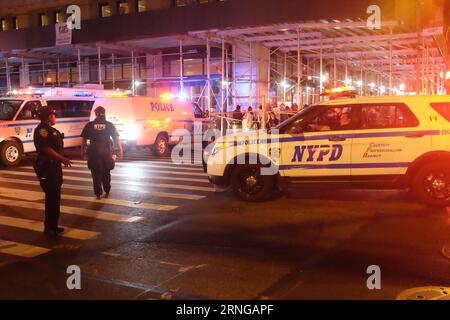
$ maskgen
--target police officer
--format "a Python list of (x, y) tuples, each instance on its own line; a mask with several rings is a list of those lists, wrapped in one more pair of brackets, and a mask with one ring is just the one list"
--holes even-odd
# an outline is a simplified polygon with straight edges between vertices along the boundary
[[(114, 125), (110, 122), (106, 121), (106, 112), (104, 108), (99, 106), (94, 111), (96, 118), (95, 120), (88, 123), (83, 130), (81, 135), (83, 139), (81, 154), (81, 158), (85, 158), (86, 150), (88, 155), (88, 167), (91, 171), (93, 180), (94, 190), (97, 199), (101, 199), (104, 190), (106, 199), (108, 197), (111, 189), (111, 176), (110, 172), (114, 167), (114, 146), (118, 147), (120, 152), (119, 159), (123, 158), (123, 150), (119, 139), (119, 135)], [(87, 140), (91, 141), (90, 142), (89, 148), (87, 148)]]
[(38, 155), (37, 159), (34, 166), (35, 171), (40, 182), (41, 187), (45, 193), (45, 224), (44, 233), (53, 238), (57, 238), (65, 229), (58, 227), (58, 222), (60, 213), (61, 188), (63, 180), (63, 176), (61, 164), (63, 164), (67, 167), (71, 166), (71, 161), (63, 155), (63, 137), (61, 133), (53, 127), (56, 123), (56, 116), (54, 111), (51, 107), (45, 106), (38, 110), (38, 116), (41, 122), (34, 131), (34, 142)]

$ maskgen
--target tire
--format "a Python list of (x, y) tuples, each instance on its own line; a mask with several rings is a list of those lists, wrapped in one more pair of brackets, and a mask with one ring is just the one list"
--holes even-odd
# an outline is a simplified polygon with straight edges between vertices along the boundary
[(413, 193), (419, 200), (421, 202), (429, 206), (442, 208), (450, 205), (450, 169), (447, 163), (441, 162), (435, 162), (433, 163), (427, 164), (420, 168), (414, 177), (412, 183), (412, 189)]
[(257, 202), (266, 200), (273, 191), (275, 183), (274, 182), (274, 176), (260, 175), (261, 165), (237, 165), (232, 172), (230, 181), (234, 192), (241, 200), (252, 202)]
[(155, 156), (159, 157), (163, 157), (168, 155), (169, 153), (169, 143), (167, 135), (163, 134), (159, 134), (156, 139), (154, 144), (152, 148), (152, 150)]
[(22, 149), (20, 145), (20, 144), (15, 141), (4, 141), (0, 146), (0, 160), (2, 164), (8, 167), (10, 167), (15, 166), (19, 164), (22, 158)]

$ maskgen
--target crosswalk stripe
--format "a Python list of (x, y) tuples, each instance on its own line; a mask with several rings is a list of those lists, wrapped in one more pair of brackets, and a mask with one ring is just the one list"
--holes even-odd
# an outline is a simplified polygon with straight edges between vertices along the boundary
[[(98, 210), (93, 210), (82, 208), (73, 207), (65, 206), (60, 206), (60, 212), (62, 213), (86, 217), (100, 220), (116, 222), (125, 222), (132, 223), (140, 221), (144, 219), (143, 217), (139, 217), (135, 216), (129, 217), (122, 215), (114, 213)], [(31, 202), (16, 200), (10, 200), (2, 198), (1, 201), (1, 205), (12, 207), (17, 207), (30, 209), (41, 210), (41, 211), (45, 210), (45, 206), (43, 203)], [(25, 196), (25, 191), (21, 193)]]
[[(143, 191), (142, 188), (134, 187), (120, 188), (120, 186), (116, 189), (120, 190), (131, 191), (141, 194), (145, 194), (156, 197), (175, 199), (188, 200), (195, 200), (193, 201), (201, 200), (205, 198), (205, 196), (197, 195), (186, 194), (163, 192)], [(17, 184), (39, 186), (40, 184), (36, 181), (7, 178), (1, 177), (2, 182)], [(64, 183), (62, 190), (79, 190), (86, 191), (86, 186), (69, 184)]]
[(50, 252), (51, 250), (46, 248), (15, 242), (3, 240), (0, 239), (0, 253), (21, 257), (26, 258), (31, 258)]
[[(98, 200), (93, 197), (80, 196), (74, 195), (62, 194), (61, 197), (62, 199), (79, 201), (84, 202), (93, 203), (97, 203), (105, 205), (113, 205), (122, 206), (139, 209), (162, 211), (170, 211), (174, 210), (178, 208), (178, 206), (170, 205), (163, 205), (143, 202), (141, 203), (137, 203), (129, 201), (124, 200), (112, 199), (111, 198)], [(0, 188), (0, 196), (4, 196), (31, 201), (35, 201), (42, 200), (44, 196), (43, 192), (31, 191), (27, 191), (9, 188)]]
[[(33, 231), (38, 232), (44, 232), (44, 226), (42, 221), (31, 220), (6, 216), (0, 216), (0, 225)], [(61, 235), (62, 237), (79, 240), (88, 240), (97, 238), (101, 233), (97, 232), (79, 229), (64, 227), (65, 231)]]
[[(203, 171), (202, 167), (197, 165), (190, 167), (188, 167), (184, 165), (180, 165), (172, 163), (166, 162), (157, 163), (153, 162), (143, 163), (136, 163), (118, 162), (117, 161), (116, 166), (121, 167), (138, 167), (149, 168), (153, 167), (158, 168), (168, 168), (172, 170), (198, 171)], [(72, 160), (73, 163), (80, 164), (87, 164), (87, 160)]]
[[(190, 178), (167, 177), (161, 176), (155, 176), (151, 178), (163, 180), (179, 181), (186, 182), (205, 183), (209, 183), (207, 179), (206, 178), (202, 179)], [(114, 173), (116, 172), (111, 173), (112, 178), (113, 177), (121, 177), (135, 179), (149, 179), (149, 177), (142, 176), (142, 172), (139, 169), (133, 172), (129, 172), (128, 174), (124, 173)], [(64, 168), (64, 172), (72, 173), (85, 174), (92, 174), (89, 172)]]
[[(174, 171), (164, 170), (154, 169), (156, 168), (151, 169), (139, 168), (139, 173), (146, 173), (153, 174), (157, 173), (162, 174), (176, 175), (187, 176), (196, 176), (205, 177), (206, 180), (207, 174), (203, 172), (192, 172)], [(87, 165), (76, 164), (72, 164), (72, 168), (79, 168), (84, 169), (90, 172), (90, 171), (87, 167)], [(125, 170), (129, 168), (127, 168), (122, 167), (118, 170), (123, 169)], [(31, 168), (32, 170), (32, 167), (23, 167), (26, 168)]]
[[(136, 162), (142, 162), (161, 163), (166, 163), (171, 162), (174, 160), (171, 158), (160, 158), (157, 160), (151, 158), (139, 157), (125, 157), (119, 161)], [(200, 161), (190, 161), (187, 163), (178, 163), (174, 165), (184, 166), (188, 166), (197, 167), (202, 165), (201, 159)]]
[[(129, 185), (144, 187), (150, 187), (163, 188), (185, 190), (199, 191), (210, 192), (215, 192), (215, 189), (211, 187), (206, 187), (187, 185), (168, 184), (156, 183), (150, 182), (152, 183), (144, 183), (144, 182), (117, 180), (113, 179), (111, 183), (118, 185), (124, 185), (131, 186)], [(34, 172), (22, 172), (16, 171), (2, 170), (1, 173), (13, 175), (24, 176), (35, 176)], [(64, 175), (64, 180), (75, 181), (92, 182), (92, 178), (84, 178)]]

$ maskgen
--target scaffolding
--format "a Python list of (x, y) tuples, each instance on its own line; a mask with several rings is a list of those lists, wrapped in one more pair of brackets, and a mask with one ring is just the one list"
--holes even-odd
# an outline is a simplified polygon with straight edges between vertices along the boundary
[[(294, 105), (304, 106), (317, 103), (322, 99), (320, 95), (327, 86), (354, 86), (361, 96), (394, 94), (443, 94), (448, 68), (441, 44), (444, 36), (442, 27), (425, 29), (420, 32), (409, 29), (395, 21), (384, 21), (380, 30), (368, 30), (365, 21), (335, 21), (322, 20), (314, 22), (304, 22), (218, 30), (202, 30), (168, 37), (131, 40), (114, 43), (101, 42), (77, 45), (0, 52), (0, 83), (4, 83), (1, 91), (10, 91), (14, 85), (19, 86), (35, 85), (44, 86), (72, 86), (88, 82), (95, 83), (114, 89), (118, 88), (131, 90), (133, 94), (158, 96), (163, 89), (187, 97), (197, 103), (207, 112), (219, 113), (223, 119), (238, 104), (255, 108), (262, 106), (265, 112), (272, 104)], [(196, 55), (201, 62), (201, 70), (192, 76), (186, 69), (194, 67), (190, 57)]]

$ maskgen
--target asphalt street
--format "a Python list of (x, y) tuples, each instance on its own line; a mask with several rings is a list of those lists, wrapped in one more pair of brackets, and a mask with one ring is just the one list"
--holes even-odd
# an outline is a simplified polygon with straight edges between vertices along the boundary
[[(158, 159), (150, 156), (148, 151), (130, 152), (113, 170), (113, 190), (109, 199), (96, 200), (93, 194), (90, 175), (85, 162), (78, 158), (72, 168), (64, 169), (61, 224), (67, 228), (60, 241), (52, 241), (43, 236), (43, 195), (32, 169), (33, 157), (27, 159), (17, 168), (0, 168), (0, 299), (390, 299), (394, 299), (403, 291), (411, 288), (430, 286), (450, 287), (450, 259), (446, 255), (450, 246), (450, 210), (429, 209), (417, 203), (406, 191), (328, 190), (294, 190), (273, 200), (261, 203), (246, 203), (236, 199), (231, 191), (212, 188), (199, 164), (175, 165), (168, 159)], [(66, 285), (67, 268), (72, 265), (80, 266), (82, 290), (69, 290)], [(374, 265), (381, 268), (381, 290), (369, 290), (367, 286), (367, 268)], [(70, 153), (76, 159), (77, 150)]]

